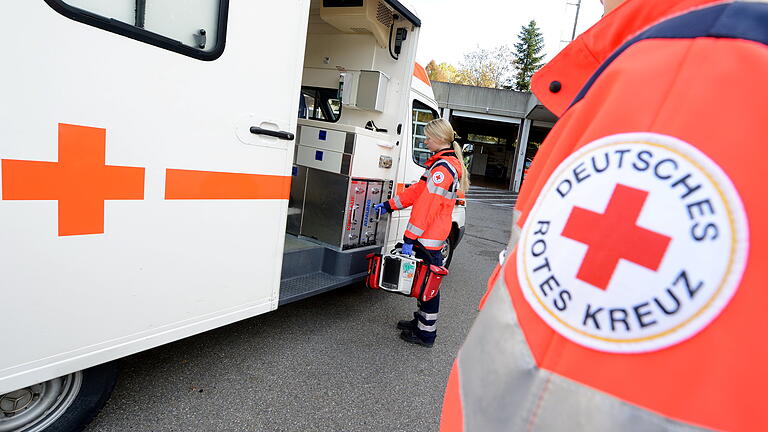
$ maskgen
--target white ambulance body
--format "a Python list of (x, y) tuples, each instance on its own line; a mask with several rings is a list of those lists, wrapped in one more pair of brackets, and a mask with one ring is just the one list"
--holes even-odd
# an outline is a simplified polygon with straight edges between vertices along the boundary
[[(378, 220), (369, 209), (405, 185), (417, 181), (424, 170), (419, 126), (438, 113), (426, 80), (412, 79), (420, 20), (398, 0), (304, 0), (264, 2), (217, 0), (26, 0), (5, 8), (5, 32), (11, 36), (0, 77), (0, 183), (0, 249), (2, 354), (0, 358), (0, 431), (38, 431), (52, 425), (66, 431), (86, 422), (107, 396), (115, 380), (109, 361), (276, 309), (278, 305), (360, 280), (365, 272), (365, 254), (393, 246), (404, 232), (408, 212)], [(464, 232), (464, 206), (456, 206), (455, 229), (444, 253), (449, 254)]]

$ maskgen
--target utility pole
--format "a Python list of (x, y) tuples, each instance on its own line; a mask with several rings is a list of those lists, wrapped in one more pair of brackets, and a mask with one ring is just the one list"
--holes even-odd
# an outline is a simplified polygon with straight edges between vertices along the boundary
[(575, 38), (578, 23), (580, 10), (581, 0), (574, 0), (574, 3), (568, 2), (567, 1), (567, 5), (576, 6), (576, 12), (575, 17), (572, 34), (571, 40), (572, 42)]
[(578, 23), (580, 12), (581, 0), (566, 0), (566, 10), (571, 7), (575, 7), (576, 8), (574, 21), (571, 34), (571, 38), (568, 40), (564, 40), (568, 36), (561, 33), (562, 40), (561, 41), (561, 48), (563, 47), (575, 39)]

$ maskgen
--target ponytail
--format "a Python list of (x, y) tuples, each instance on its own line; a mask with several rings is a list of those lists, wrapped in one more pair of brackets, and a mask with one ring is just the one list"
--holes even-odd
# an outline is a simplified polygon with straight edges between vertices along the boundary
[(452, 143), (453, 149), (461, 165), (461, 172), (459, 176), (459, 191), (464, 194), (468, 191), (470, 186), (469, 173), (464, 161), (464, 157), (462, 149), (458, 142), (454, 141)]

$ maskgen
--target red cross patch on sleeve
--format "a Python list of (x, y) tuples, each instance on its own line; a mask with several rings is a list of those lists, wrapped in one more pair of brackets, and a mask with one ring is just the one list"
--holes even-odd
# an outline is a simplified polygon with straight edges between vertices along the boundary
[(735, 187), (718, 165), (691, 145), (672, 137), (649, 133), (613, 135), (587, 145), (566, 159), (552, 174), (532, 210), (523, 228), (517, 254), (518, 279), (525, 298), (537, 314), (558, 333), (578, 344), (601, 351), (631, 353), (659, 350), (686, 340), (708, 326), (727, 305), (735, 292), (744, 270), (748, 249), (748, 228), (744, 208)]

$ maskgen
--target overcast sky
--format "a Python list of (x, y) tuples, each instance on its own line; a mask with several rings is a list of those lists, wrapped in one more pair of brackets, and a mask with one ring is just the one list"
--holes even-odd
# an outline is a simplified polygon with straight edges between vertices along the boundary
[[(479, 47), (489, 49), (505, 44), (511, 48), (516, 41), (520, 28), (532, 19), (536, 21), (544, 36), (547, 60), (551, 59), (564, 45), (560, 40), (569, 40), (572, 33), (576, 6), (567, 6), (567, 2), (574, 3), (578, 0), (410, 0), (406, 2), (415, 9), (422, 22), (417, 61), (425, 66), (432, 59), (457, 65), (463, 58), (464, 54)], [(599, 0), (582, 0), (577, 35), (590, 27), (602, 16), (603, 9)]]

